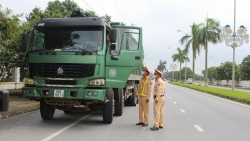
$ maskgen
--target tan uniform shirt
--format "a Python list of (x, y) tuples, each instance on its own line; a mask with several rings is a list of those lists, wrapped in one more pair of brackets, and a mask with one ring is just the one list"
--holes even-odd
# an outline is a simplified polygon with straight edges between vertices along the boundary
[[(147, 77), (144, 78), (143, 76), (140, 81), (140, 82), (136, 95), (138, 96), (142, 93), (147, 95), (148, 100), (149, 99), (151, 92), (151, 86), (152, 84), (151, 79), (148, 75)], [(144, 83), (147, 79), (147, 81), (145, 85), (144, 92), (141, 91), (143, 91)]]
[(155, 80), (154, 90), (153, 94), (154, 92), (154, 96), (156, 96), (156, 100), (158, 101), (160, 96), (165, 94), (165, 85), (164, 81), (160, 78), (156, 79), (158, 80)]

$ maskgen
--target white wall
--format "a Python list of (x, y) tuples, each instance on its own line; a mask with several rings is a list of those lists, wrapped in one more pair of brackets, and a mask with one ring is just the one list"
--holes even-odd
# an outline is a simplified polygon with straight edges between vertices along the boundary
[(20, 89), (24, 86), (23, 82), (0, 82), (0, 89)]
[[(235, 85), (242, 87), (250, 87), (250, 81), (238, 81), (240, 82), (235, 81)], [(223, 85), (230, 85), (231, 87), (232, 83), (232, 80), (229, 80), (227, 84), (227, 80), (221, 80), (221, 82), (220, 80), (218, 84)]]
[(240, 86), (245, 87), (250, 87), (250, 81), (240, 81), (239, 84)]

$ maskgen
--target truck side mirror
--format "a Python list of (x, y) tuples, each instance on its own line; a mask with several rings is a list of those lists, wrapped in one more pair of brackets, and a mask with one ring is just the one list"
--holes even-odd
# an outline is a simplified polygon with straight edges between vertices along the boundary
[(27, 44), (26, 45), (27, 39), (27, 35), (23, 33), (22, 36), (22, 41), (21, 50), (24, 51), (26, 50)]
[(110, 42), (112, 43), (116, 42), (117, 38), (117, 29), (111, 29), (110, 38)]

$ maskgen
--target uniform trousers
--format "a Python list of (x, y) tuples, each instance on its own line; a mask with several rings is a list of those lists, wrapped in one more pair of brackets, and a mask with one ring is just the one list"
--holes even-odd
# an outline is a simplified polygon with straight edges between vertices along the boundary
[(148, 119), (149, 121), (148, 117), (149, 113), (149, 102), (146, 102), (147, 97), (145, 96), (139, 96), (139, 122), (141, 123), (148, 124)]
[(159, 97), (158, 100), (157, 104), (154, 100), (154, 126), (158, 128), (159, 128), (159, 126), (163, 127), (164, 123), (164, 111), (165, 97)]

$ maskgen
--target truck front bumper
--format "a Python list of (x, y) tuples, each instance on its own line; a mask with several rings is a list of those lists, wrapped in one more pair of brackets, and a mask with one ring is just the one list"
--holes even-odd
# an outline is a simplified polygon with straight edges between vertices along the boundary
[(105, 99), (106, 89), (92, 89), (76, 88), (72, 88), (48, 87), (23, 87), (22, 89), (22, 93), (24, 97), (31, 98), (39, 99), (40, 98), (62, 98), (73, 99), (92, 100), (104, 101)]

